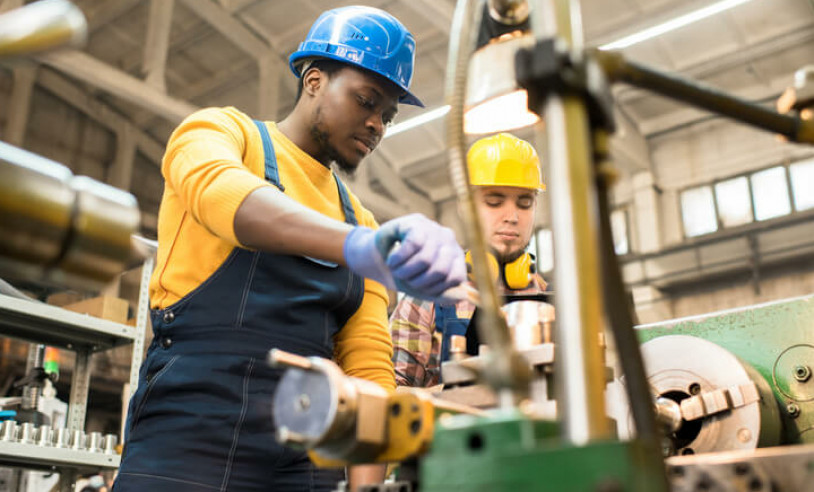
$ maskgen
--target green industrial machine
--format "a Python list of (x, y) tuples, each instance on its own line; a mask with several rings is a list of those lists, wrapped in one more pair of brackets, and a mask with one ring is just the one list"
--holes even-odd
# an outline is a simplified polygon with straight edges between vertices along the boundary
[(596, 441), (584, 446), (564, 445), (559, 437), (560, 429), (555, 422), (531, 419), (521, 412), (505, 411), (482, 417), (463, 415), (442, 419), (438, 425), (430, 452), (423, 458), (420, 468), (420, 491), (435, 492), (458, 490), (475, 491), (566, 491), (583, 492), (650, 491), (664, 490), (660, 485), (661, 477), (657, 471), (661, 465), (661, 457), (649, 451), (638, 442), (623, 442), (616, 440)]
[[(640, 326), (637, 332), (646, 349), (649, 343), (662, 337), (686, 335), (699, 338), (713, 343), (737, 357), (743, 366), (752, 368), (758, 374), (752, 376), (771, 389), (772, 405), (776, 402), (779, 420), (772, 424), (782, 428), (778, 444), (814, 444), (814, 359), (814, 295), (694, 317)], [(675, 353), (673, 358), (677, 361), (697, 355), (689, 353)], [(686, 370), (686, 363), (680, 363), (677, 369)], [(709, 369), (715, 369), (712, 365), (715, 361), (709, 361)]]

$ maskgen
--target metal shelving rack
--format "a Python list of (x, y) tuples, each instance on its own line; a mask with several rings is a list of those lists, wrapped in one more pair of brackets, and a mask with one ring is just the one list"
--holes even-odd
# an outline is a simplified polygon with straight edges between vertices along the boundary
[[(72, 350), (76, 355), (70, 393), (67, 423), (69, 431), (84, 430), (90, 381), (90, 358), (93, 353), (128, 344), (133, 344), (130, 381), (131, 395), (136, 389), (138, 372), (143, 358), (144, 341), (149, 309), (148, 284), (154, 265), (154, 258), (150, 257), (143, 263), (136, 322), (133, 327), (65, 310), (57, 307), (0, 295), (0, 336)], [(119, 468), (120, 455), (80, 449), (69, 449), (19, 442), (0, 440), (0, 465), (25, 468), (54, 470), (60, 473), (60, 492), (72, 492), (77, 473)]]

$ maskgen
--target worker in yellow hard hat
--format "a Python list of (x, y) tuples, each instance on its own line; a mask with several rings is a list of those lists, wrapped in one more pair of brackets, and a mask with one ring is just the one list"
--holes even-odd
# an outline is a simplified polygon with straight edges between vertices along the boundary
[[(538, 294), (545, 291), (546, 283), (535, 270), (533, 255), (526, 251), (532, 236), (538, 195), (546, 188), (541, 178), (539, 157), (530, 143), (509, 134), (502, 133), (478, 140), (471, 147), (467, 155), (470, 184), (474, 186), (474, 196), (491, 253), (493, 265), (500, 292), (504, 294)], [(390, 325), (394, 348), (394, 361), (397, 382), (401, 385), (427, 387), (441, 383), (441, 362), (449, 358), (451, 335), (466, 335), (470, 319), (474, 311), (474, 305), (468, 301), (461, 301), (450, 307), (405, 296), (397, 305), (390, 319)]]

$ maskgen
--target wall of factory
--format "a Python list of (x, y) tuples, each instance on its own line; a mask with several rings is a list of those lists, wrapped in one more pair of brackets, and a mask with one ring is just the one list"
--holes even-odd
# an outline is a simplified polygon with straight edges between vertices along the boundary
[[(653, 171), (624, 181), (615, 192), (615, 203), (627, 205), (630, 215), (630, 237), (634, 252), (648, 251), (643, 246), (649, 235), (658, 234), (659, 250), (685, 242), (681, 216), (680, 193), (684, 189), (776, 165), (797, 161), (814, 155), (814, 148), (781, 141), (778, 137), (746, 126), (715, 118), (649, 140)], [(710, 280), (701, 280), (665, 290), (647, 287), (634, 289), (634, 298), (641, 323), (693, 315), (814, 293), (814, 258), (806, 257), (779, 266), (761, 267), (757, 282), (749, 271)], [(642, 190), (636, 185), (637, 177), (640, 182), (652, 179), (652, 192), (656, 198), (654, 211), (641, 207)], [(649, 214), (655, 219), (657, 229), (643, 227)]]
[(650, 140), (651, 155), (655, 182), (661, 190), (661, 239), (664, 245), (678, 244), (683, 240), (678, 194), (682, 190), (695, 185), (707, 184), (715, 180), (723, 179), (747, 172), (802, 159), (814, 155), (814, 147), (784, 142), (777, 136), (726, 120), (716, 118)]

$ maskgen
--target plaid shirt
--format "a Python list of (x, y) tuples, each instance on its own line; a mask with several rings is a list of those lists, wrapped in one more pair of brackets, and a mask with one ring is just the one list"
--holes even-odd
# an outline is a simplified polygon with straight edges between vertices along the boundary
[[(440, 383), (442, 333), (435, 328), (435, 304), (429, 301), (423, 301), (405, 295), (397, 305), (390, 318), (390, 326), (394, 349), (393, 359), (397, 384), (405, 386), (430, 387)], [(503, 286), (501, 294), (531, 294), (544, 292), (547, 284), (539, 275), (535, 275), (535, 281), (528, 288), (521, 290), (509, 290)], [(458, 318), (471, 320), (475, 307), (471, 302), (464, 300), (456, 304), (456, 313)]]

